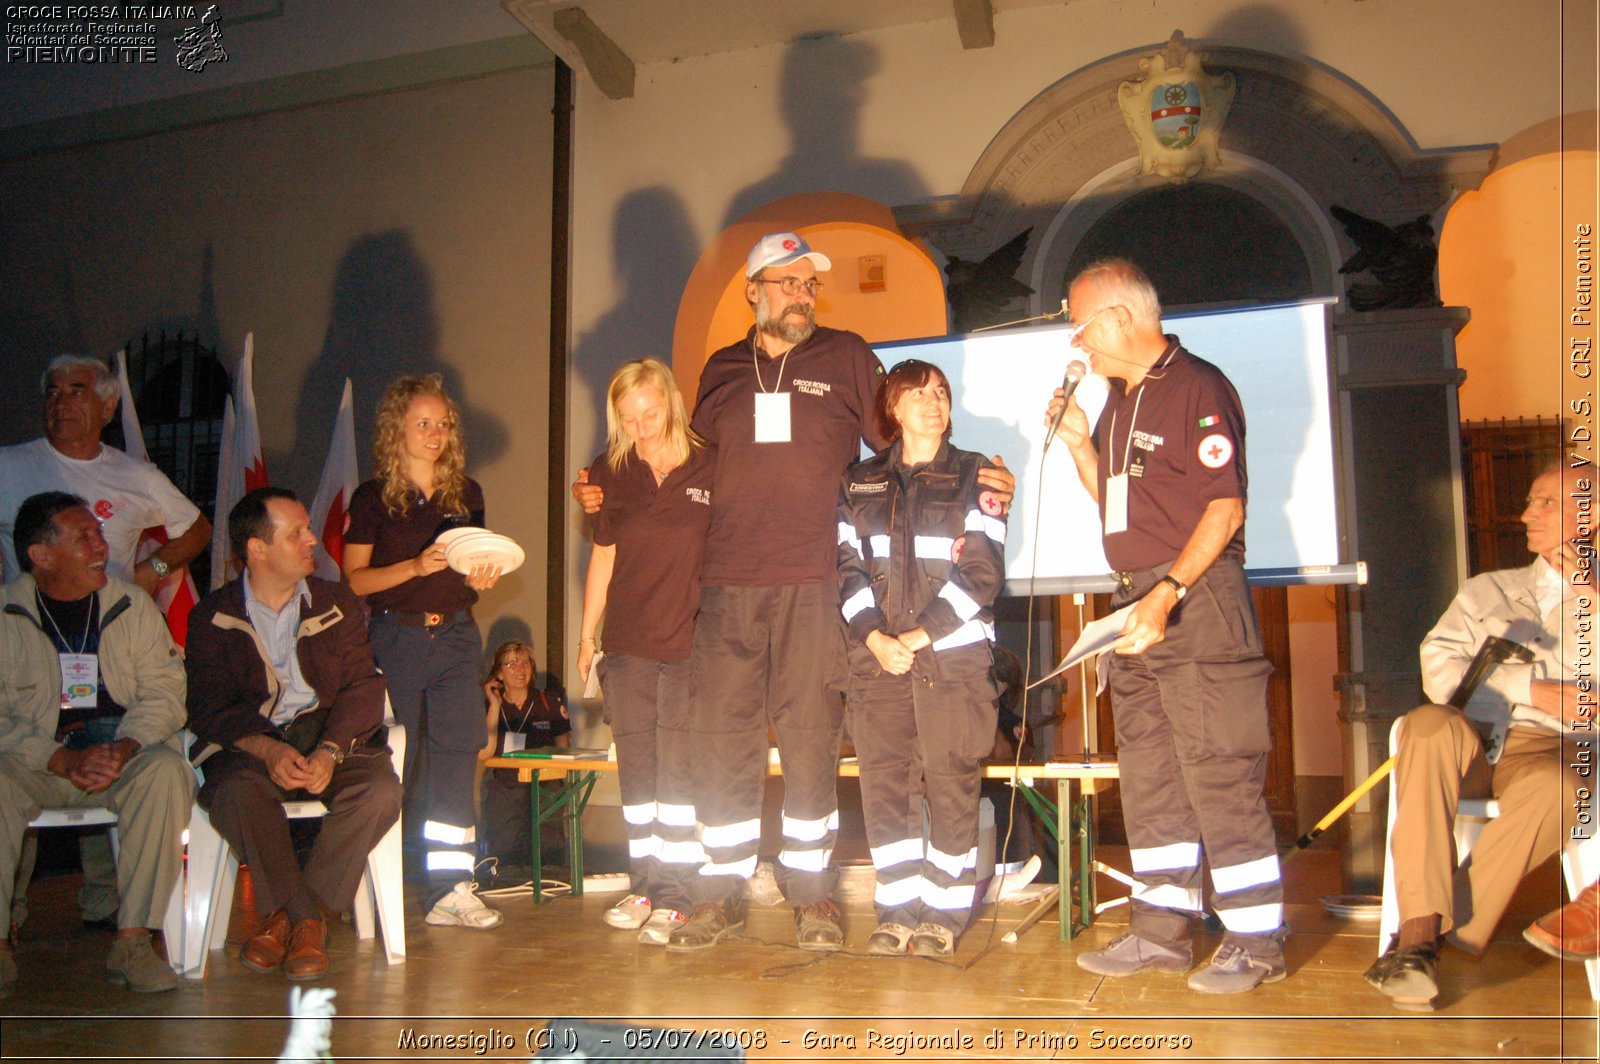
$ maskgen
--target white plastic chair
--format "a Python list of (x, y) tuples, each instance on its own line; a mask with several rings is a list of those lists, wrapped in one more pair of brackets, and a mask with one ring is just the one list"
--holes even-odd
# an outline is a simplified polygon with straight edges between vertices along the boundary
[[(182, 956), (181, 975), (191, 979), (203, 979), (210, 951), (224, 948), (239, 859), (212, 826), (206, 812), (196, 804), (190, 817), (187, 896), (183, 909)], [(385, 956), (390, 965), (404, 964), (406, 953), (404, 915), (402, 833), (399, 818), (368, 855), (366, 869), (356, 893), (353, 915), (358, 939), (374, 938), (374, 914), (381, 926)], [(403, 773), (406, 739), (405, 727), (394, 720), (391, 711), (386, 714), (386, 735), (396, 775)], [(288, 819), (321, 818), (327, 809), (318, 799), (283, 802)]]
[[(118, 856), (117, 814), (112, 810), (96, 807), (76, 807), (72, 808), (47, 808), (27, 824), (27, 828), (42, 829), (73, 827), (107, 826), (113, 858)], [(184, 884), (181, 873), (166, 908), (161, 928), (169, 964), (181, 974), (183, 970), (182, 949), (185, 931), (183, 902), (184, 898)]]
[[(1561, 861), (1568, 897), (1573, 897), (1600, 877), (1600, 838), (1592, 834), (1586, 839), (1568, 841), (1562, 850)], [(1398, 930), (1400, 922), (1392, 859), (1392, 832), (1397, 813), (1396, 789), (1391, 778), (1389, 790), (1388, 831), (1378, 946), (1380, 956)], [(1488, 821), (1500, 815), (1499, 800), (1462, 798), (1453, 826), (1458, 861), (1465, 860)], [(1600, 1001), (1600, 957), (1584, 961), (1592, 998)], [(1396, 720), (1391, 730), (1390, 755), (1398, 753), (1403, 717)]]

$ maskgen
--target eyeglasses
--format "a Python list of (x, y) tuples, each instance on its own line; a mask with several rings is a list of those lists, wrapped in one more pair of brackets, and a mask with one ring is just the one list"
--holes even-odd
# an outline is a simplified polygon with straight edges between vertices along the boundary
[(1071, 332), (1069, 340), (1074, 339), (1079, 335), (1102, 314), (1115, 309), (1121, 305), (1110, 305), (1102, 308), (1094, 312), (1080, 322), (1070, 324)]
[(759, 278), (753, 279), (761, 283), (778, 285), (785, 295), (794, 296), (799, 295), (802, 291), (814, 298), (823, 286), (823, 282), (814, 278), (802, 281), (799, 277), (787, 276), (779, 279)]

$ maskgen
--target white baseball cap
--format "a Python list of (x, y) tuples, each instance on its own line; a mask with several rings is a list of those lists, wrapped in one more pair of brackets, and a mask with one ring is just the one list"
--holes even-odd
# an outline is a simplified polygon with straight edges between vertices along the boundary
[(803, 258), (809, 258), (818, 271), (831, 270), (831, 262), (824, 254), (812, 250), (807, 242), (797, 234), (789, 232), (764, 235), (751, 250), (747, 259), (746, 277), (751, 277), (767, 267), (788, 265)]

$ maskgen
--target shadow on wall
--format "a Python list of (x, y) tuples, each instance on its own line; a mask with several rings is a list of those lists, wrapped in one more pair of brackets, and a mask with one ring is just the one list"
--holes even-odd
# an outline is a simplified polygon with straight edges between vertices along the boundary
[[(893, 206), (926, 200), (929, 191), (914, 167), (900, 160), (862, 158), (859, 154), (860, 114), (867, 98), (867, 80), (880, 69), (878, 50), (858, 40), (830, 36), (798, 40), (785, 51), (778, 103), (790, 136), (790, 148), (772, 174), (734, 195), (723, 224), (730, 224), (772, 202), (789, 195), (825, 191), (847, 191)], [(747, 121), (742, 134), (758, 143), (753, 153), (764, 155), (760, 141), (767, 130)]]
[(575, 409), (594, 411), (595, 429), (587, 441), (573, 441), (572, 460), (582, 466), (605, 447), (605, 396), (612, 374), (627, 361), (651, 356), (671, 365), (674, 327), (681, 295), (696, 261), (698, 246), (684, 206), (676, 194), (660, 185), (628, 193), (617, 209), (612, 232), (612, 258), (617, 286), (617, 300), (578, 341), (574, 351), (572, 403)]
[[(401, 375), (441, 373), (448, 391), (461, 409), (471, 469), (501, 457), (508, 445), (508, 429), (497, 417), (472, 404), (459, 371), (444, 362), (439, 351), (440, 332), (431, 273), (405, 230), (391, 230), (357, 239), (340, 261), (334, 277), (330, 317), (322, 352), (308, 370), (296, 404), (296, 446), (292, 455), (268, 454), (269, 467), (280, 482), (306, 485), (313, 491), (320, 475), (328, 436), (346, 376), (353, 381), (357, 454), (364, 477), (372, 472), (371, 450), (376, 404), (389, 383)], [(492, 521), (494, 499), (488, 501)]]

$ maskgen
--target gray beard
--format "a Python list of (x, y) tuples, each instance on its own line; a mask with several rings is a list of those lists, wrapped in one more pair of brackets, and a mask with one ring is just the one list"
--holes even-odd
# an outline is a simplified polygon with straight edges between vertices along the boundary
[[(799, 344), (810, 338), (816, 328), (814, 307), (802, 304), (784, 308), (784, 315), (775, 320), (766, 312), (765, 303), (759, 303), (756, 312), (756, 323), (759, 331), (792, 344)], [(787, 312), (797, 307), (805, 312), (805, 322), (791, 325), (787, 320)]]

